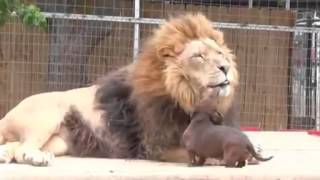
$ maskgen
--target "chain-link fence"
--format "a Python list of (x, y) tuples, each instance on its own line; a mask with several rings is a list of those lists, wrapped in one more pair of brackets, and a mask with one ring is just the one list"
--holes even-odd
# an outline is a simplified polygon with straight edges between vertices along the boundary
[(95, 80), (99, 76), (132, 62), (142, 42), (150, 33), (152, 29), (162, 23), (167, 16), (190, 11), (201, 11), (211, 20), (213, 25), (221, 29), (225, 34), (226, 42), (236, 55), (241, 77), (241, 121), (242, 125), (256, 126), (268, 130), (277, 130), (290, 128), (299, 129), (319, 129), (320, 118), (319, 55), (320, 42), (319, 13), (320, 3), (316, 0), (49, 0), (36, 0), (34, 1), (49, 20), (48, 30), (44, 30), (24, 26), (18, 21), (12, 21), (1, 27), (0, 32), (0, 106), (1, 116), (23, 98), (36, 93), (55, 90), (62, 90), (84, 86)]

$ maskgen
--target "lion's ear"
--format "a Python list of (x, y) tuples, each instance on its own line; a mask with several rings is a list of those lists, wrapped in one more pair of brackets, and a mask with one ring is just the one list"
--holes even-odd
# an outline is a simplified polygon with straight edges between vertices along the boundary
[(211, 35), (211, 38), (217, 42), (217, 43), (221, 45), (224, 44), (224, 33), (222, 31), (218, 30), (214, 30)]
[(184, 47), (182, 44), (177, 44), (173, 47), (171, 47), (165, 46), (161, 47), (158, 49), (158, 53), (159, 57), (175, 57), (181, 53), (183, 51)]
[(168, 47), (162, 47), (158, 49), (158, 56), (162, 58), (165, 57), (174, 57), (175, 55), (175, 54), (172, 48)]

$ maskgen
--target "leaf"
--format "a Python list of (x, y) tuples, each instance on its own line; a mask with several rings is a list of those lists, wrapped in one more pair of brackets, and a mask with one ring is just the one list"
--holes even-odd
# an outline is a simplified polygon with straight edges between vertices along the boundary
[(0, 0), (0, 10), (3, 14), (0, 15), (4, 15), (4, 13), (8, 13), (8, 5), (7, 0)]
[(8, 18), (8, 15), (1, 13), (0, 14), (0, 25), (6, 24), (5, 23)]
[(2, 25), (10, 18), (11, 14), (11, 12), (16, 12), (16, 15), (21, 19), (24, 24), (31, 26), (35, 26), (45, 28), (47, 28), (47, 21), (44, 15), (43, 15), (38, 7), (32, 4), (28, 5), (23, 4), (20, 0), (0, 0), (0, 25)]

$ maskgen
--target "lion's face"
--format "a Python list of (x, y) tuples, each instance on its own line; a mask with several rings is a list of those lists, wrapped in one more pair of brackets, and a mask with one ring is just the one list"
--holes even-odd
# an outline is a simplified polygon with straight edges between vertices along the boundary
[(186, 77), (190, 78), (190, 85), (192, 85), (194, 89), (201, 93), (205, 92), (209, 92), (212, 96), (228, 96), (230, 93), (230, 81), (233, 81), (234, 79), (233, 73), (229, 71), (233, 63), (229, 53), (222, 47), (217, 44), (214, 40), (208, 38), (206, 39), (201, 39), (192, 41), (186, 44), (184, 49), (181, 54), (177, 56), (177, 65), (181, 67)]
[[(238, 82), (238, 76), (235, 62), (233, 61), (234, 57), (230, 50), (226, 46), (218, 44), (215, 40), (208, 38), (199, 39), (190, 41), (176, 49), (175, 53), (171, 53), (167, 58), (165, 62), (166, 66), (165, 70), (166, 84), (167, 90), (173, 94), (176, 99), (182, 99), (185, 106), (187, 98), (189, 103), (189, 107), (185, 107), (185, 109), (192, 109), (193, 104), (208, 96), (213, 99), (217, 100), (222, 99), (226, 100), (228, 97), (233, 95), (234, 88)], [(182, 95), (178, 97), (177, 95)]]

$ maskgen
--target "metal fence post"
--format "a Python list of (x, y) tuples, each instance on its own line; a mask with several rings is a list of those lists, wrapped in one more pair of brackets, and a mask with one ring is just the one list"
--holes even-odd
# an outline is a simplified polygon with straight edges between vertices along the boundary
[[(133, 50), (133, 54), (134, 60), (136, 59), (139, 49), (139, 41), (140, 37), (138, 36), (140, 36), (139, 31), (140, 31), (140, 27), (139, 23), (135, 23), (134, 26), (134, 39)], [(134, 11), (134, 18), (137, 19), (135, 18), (140, 18), (140, 0), (135, 0)]]
[(253, 8), (253, 0), (248, 0), (248, 6), (249, 8)]
[(290, 0), (286, 0), (286, 2), (285, 6), (286, 10), (290, 10)]

